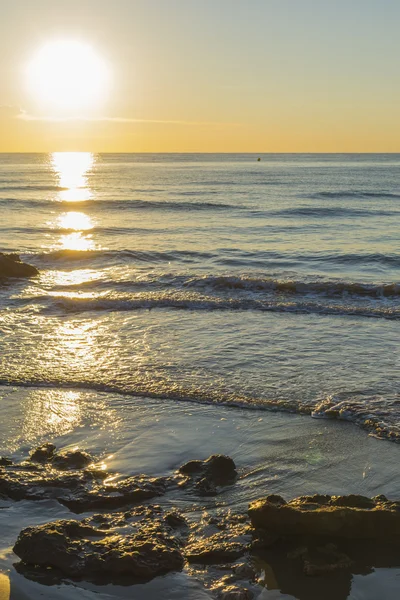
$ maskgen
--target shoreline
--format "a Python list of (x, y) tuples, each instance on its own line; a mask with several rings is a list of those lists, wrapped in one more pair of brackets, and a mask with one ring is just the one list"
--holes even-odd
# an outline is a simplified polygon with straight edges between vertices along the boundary
[[(240, 512), (246, 511), (250, 502), (269, 494), (280, 494), (287, 499), (306, 494), (320, 493), (339, 494), (359, 493), (368, 496), (384, 494), (393, 499), (400, 497), (400, 482), (396, 481), (399, 447), (377, 439), (348, 423), (312, 419), (299, 415), (177, 402), (149, 400), (125, 404), (122, 398), (115, 398), (123, 412), (117, 428), (103, 428), (99, 425), (88, 428), (82, 427), (53, 439), (60, 449), (79, 447), (90, 452), (104, 462), (108, 471), (125, 476), (142, 473), (152, 476), (162, 476), (175, 471), (187, 460), (204, 459), (211, 454), (224, 454), (234, 457), (239, 476), (236, 484), (223, 489), (217, 498), (218, 506)], [(149, 583), (121, 589), (117, 586), (105, 589), (88, 583), (47, 587), (30, 582), (14, 571), (15, 556), (9, 552), (22, 528), (63, 518), (74, 518), (66, 508), (51, 500), (33, 503), (26, 501), (13, 503), (10, 510), (1, 501), (0, 522), (3, 533), (0, 572), (11, 573), (12, 599), (25, 600), (40, 590), (43, 598), (69, 599), (78, 593), (87, 598), (112, 598), (125, 597), (149, 600), (156, 594), (175, 600), (211, 598), (187, 573), (172, 574), (157, 578)], [(196, 511), (213, 510), (216, 498), (203, 498), (194, 505), (191, 498), (174, 493), (165, 506), (177, 506), (186, 514)], [(392, 576), (379, 569), (366, 578), (379, 579), (381, 590), (390, 585)], [(277, 598), (275, 590), (264, 590), (259, 598)], [(20, 459), (27, 457), (26, 446), (13, 454)], [(155, 501), (163, 506), (165, 501), (161, 498)]]

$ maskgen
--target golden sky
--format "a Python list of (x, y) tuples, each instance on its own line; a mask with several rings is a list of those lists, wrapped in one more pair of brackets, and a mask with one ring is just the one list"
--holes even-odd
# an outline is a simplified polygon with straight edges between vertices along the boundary
[(46, 0), (5, 0), (6, 9), (0, 22), (0, 152), (15, 151), (182, 152), (400, 152), (400, 127), (397, 115), (400, 95), (397, 67), (400, 45), (397, 27), (400, 16), (400, 3), (396, 0), (335, 0), (201, 0), (72, 0), (63, 3)]

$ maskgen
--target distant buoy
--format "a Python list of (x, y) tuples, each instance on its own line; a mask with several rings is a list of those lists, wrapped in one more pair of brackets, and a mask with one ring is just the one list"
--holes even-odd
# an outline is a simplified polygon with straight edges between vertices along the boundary
[(258, 160), (259, 163), (261, 160), (260, 156), (257, 160)]

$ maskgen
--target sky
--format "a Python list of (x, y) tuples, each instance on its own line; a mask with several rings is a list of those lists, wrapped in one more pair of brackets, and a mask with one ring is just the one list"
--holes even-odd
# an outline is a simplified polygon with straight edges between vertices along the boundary
[[(0, 151), (36, 152), (61, 151), (134, 152), (400, 152), (400, 79), (398, 75), (400, 4), (398, 0), (0, 0)], [(108, 83), (93, 105), (70, 111), (49, 105), (27, 83), (27, 68), (43, 46), (61, 40), (74, 41), (90, 46), (107, 67)]]

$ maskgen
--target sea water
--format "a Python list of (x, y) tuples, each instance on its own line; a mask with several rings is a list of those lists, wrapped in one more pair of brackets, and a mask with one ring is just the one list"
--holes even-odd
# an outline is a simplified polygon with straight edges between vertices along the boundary
[[(149, 398), (175, 402), (185, 401), (299, 412), (314, 416), (349, 420), (382, 437), (399, 440), (400, 290), (399, 277), (400, 155), (311, 155), (267, 154), (258, 156), (247, 154), (121, 154), (55, 153), (51, 154), (0, 154), (0, 251), (14, 253), (38, 268), (41, 275), (29, 280), (8, 280), (0, 283), (0, 395), (18, 403), (23, 389), (29, 396), (14, 427), (9, 423), (2, 429), (0, 451), (7, 452), (87, 426), (108, 414), (107, 394), (121, 394), (132, 406)], [(97, 411), (78, 399), (83, 391), (98, 394)]]

